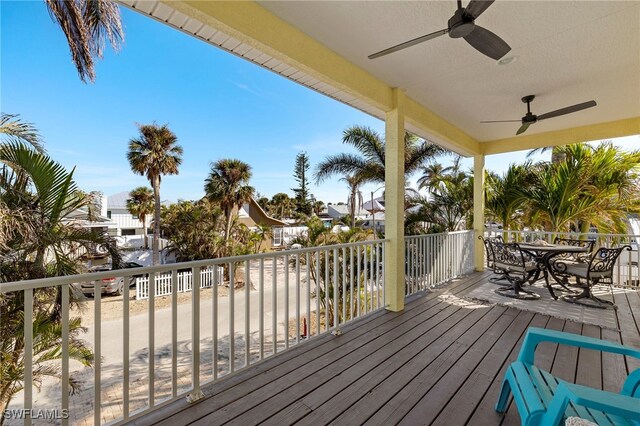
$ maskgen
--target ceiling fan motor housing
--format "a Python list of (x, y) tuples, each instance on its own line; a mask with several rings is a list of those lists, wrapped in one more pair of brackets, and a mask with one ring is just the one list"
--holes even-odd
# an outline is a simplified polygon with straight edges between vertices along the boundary
[(449, 20), (448, 23), (448, 33), (451, 38), (461, 38), (466, 36), (473, 31), (475, 27), (474, 22), (474, 18), (470, 16), (466, 13), (465, 9), (459, 8)]
[(537, 120), (537, 116), (533, 114), (530, 112), (529, 112), (523, 117), (522, 118), (522, 123), (535, 123)]

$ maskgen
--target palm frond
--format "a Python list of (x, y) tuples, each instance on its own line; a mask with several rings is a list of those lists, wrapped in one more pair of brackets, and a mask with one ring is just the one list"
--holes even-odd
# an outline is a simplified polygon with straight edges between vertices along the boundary
[(30, 145), (41, 153), (45, 153), (42, 140), (38, 131), (32, 123), (22, 121), (17, 114), (10, 114), (2, 113), (0, 116), (0, 134), (5, 135), (8, 142), (18, 143), (22, 142)]

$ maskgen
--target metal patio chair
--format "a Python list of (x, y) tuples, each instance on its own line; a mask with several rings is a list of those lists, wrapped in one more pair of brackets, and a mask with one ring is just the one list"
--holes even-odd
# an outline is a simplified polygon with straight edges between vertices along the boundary
[(492, 248), (494, 256), (494, 271), (503, 273), (510, 285), (495, 290), (497, 294), (512, 298), (531, 300), (539, 299), (540, 295), (528, 290), (525, 290), (521, 287), (534, 276), (539, 270), (539, 265), (531, 256), (528, 252), (522, 250), (517, 243), (504, 243), (496, 242), (490, 244)]
[(554, 262), (553, 266), (556, 274), (576, 277), (576, 285), (582, 289), (581, 293), (577, 295), (568, 295), (561, 297), (565, 301), (580, 304), (587, 306), (600, 308), (615, 307), (613, 302), (596, 297), (592, 291), (592, 287), (597, 284), (609, 285), (610, 290), (613, 283), (613, 275), (615, 263), (623, 250), (631, 250), (631, 246), (626, 245), (615, 248), (599, 248), (591, 257), (588, 263), (566, 263), (559, 261)]

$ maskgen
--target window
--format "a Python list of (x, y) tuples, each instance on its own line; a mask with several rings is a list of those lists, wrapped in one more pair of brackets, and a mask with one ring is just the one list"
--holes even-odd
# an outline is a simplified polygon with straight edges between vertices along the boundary
[(112, 217), (112, 212), (109, 210), (107, 210), (107, 218), (111, 219)]
[(122, 229), (121, 231), (121, 235), (124, 236), (128, 236), (135, 235), (135, 229)]

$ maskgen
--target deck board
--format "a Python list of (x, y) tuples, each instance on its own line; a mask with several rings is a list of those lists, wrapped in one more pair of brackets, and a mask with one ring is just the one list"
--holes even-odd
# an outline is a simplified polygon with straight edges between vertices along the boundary
[[(205, 399), (189, 405), (182, 399), (171, 403), (148, 415), (135, 419), (133, 424), (210, 424), (267, 425), (368, 424), (373, 425), (406, 424), (460, 425), (464, 424), (505, 425), (519, 424), (519, 416), (512, 402), (504, 416), (496, 413), (494, 408), (503, 375), (509, 363), (516, 358), (527, 328), (533, 326), (566, 331), (640, 346), (640, 296), (636, 293), (615, 295), (620, 332), (506, 307), (457, 303), (459, 297), (487, 279), (487, 273), (475, 273), (439, 289), (409, 298), (404, 311), (397, 313), (380, 311), (345, 326), (342, 336), (320, 336), (203, 388)], [(630, 369), (638, 368), (640, 363), (619, 356), (542, 343), (536, 353), (536, 363), (561, 378), (589, 386), (618, 392)]]

